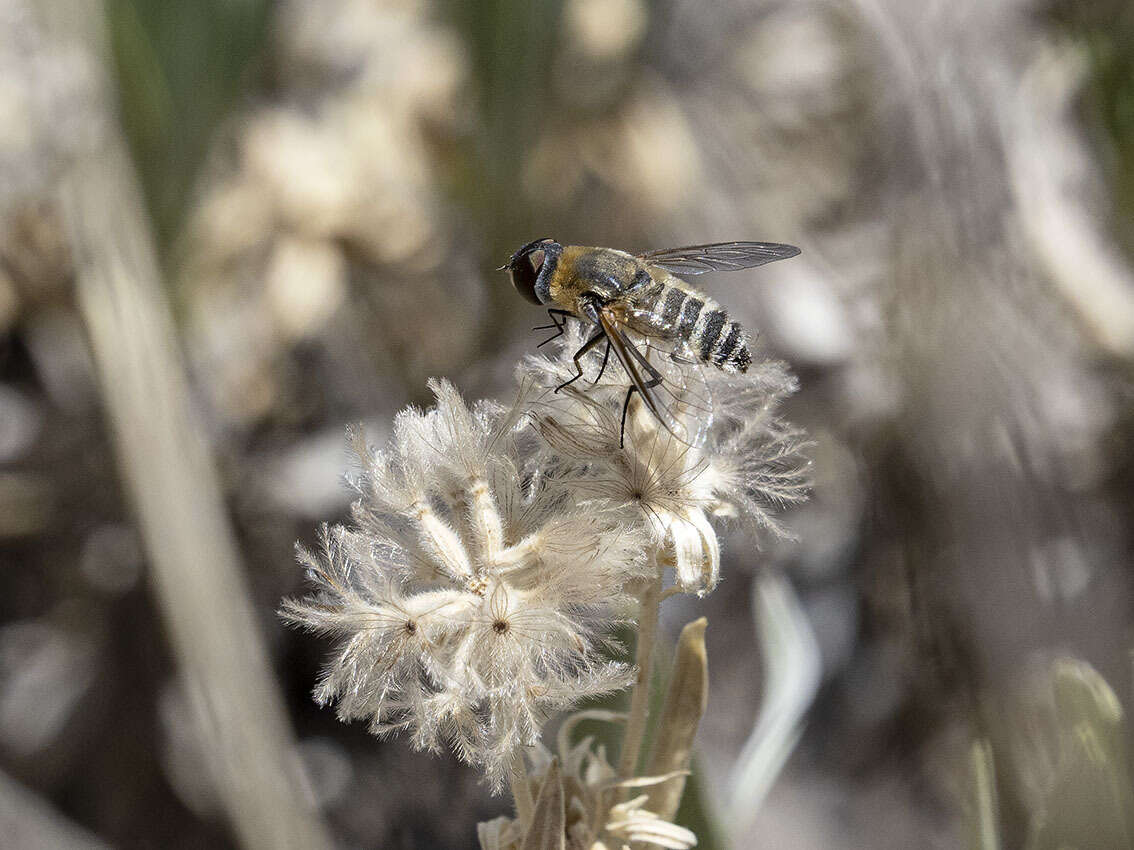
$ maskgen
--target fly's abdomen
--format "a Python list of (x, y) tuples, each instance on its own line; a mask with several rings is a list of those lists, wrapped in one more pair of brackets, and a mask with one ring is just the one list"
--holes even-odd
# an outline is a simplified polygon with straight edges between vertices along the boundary
[(748, 334), (738, 322), (730, 320), (725, 310), (707, 298), (688, 339), (689, 345), (702, 361), (711, 363), (726, 371), (733, 372), (745, 372), (751, 362)]
[(696, 358), (730, 372), (745, 372), (751, 362), (748, 334), (739, 323), (730, 320), (725, 310), (713, 300), (702, 295), (673, 286), (656, 284), (638, 302), (639, 310), (647, 316), (653, 332), (680, 338)]
[(716, 341), (710, 351), (708, 359), (723, 370), (733, 372), (745, 372), (752, 361), (751, 353), (749, 347), (749, 336), (742, 326), (738, 322), (726, 320)]

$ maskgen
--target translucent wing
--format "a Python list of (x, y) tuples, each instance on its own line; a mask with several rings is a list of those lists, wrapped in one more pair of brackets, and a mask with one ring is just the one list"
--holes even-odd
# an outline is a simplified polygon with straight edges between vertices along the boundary
[(713, 409), (711, 394), (701, 368), (691, 353), (684, 350), (684, 343), (678, 339), (665, 340), (655, 337), (642, 337), (641, 343), (635, 342), (625, 327), (606, 309), (598, 316), (611, 348), (646, 407), (664, 428), (679, 441), (695, 447), (704, 441), (712, 421)]
[(650, 337), (644, 339), (641, 348), (652, 361), (656, 360), (665, 377), (660, 389), (660, 399), (680, 421), (682, 426), (677, 436), (680, 442), (695, 447), (704, 443), (714, 422), (715, 404), (706, 368), (686, 342), (677, 336), (669, 339)]
[(727, 242), (653, 251), (638, 255), (639, 259), (650, 265), (657, 266), (677, 275), (696, 275), (711, 271), (729, 271), (750, 268), (799, 255), (801, 250), (794, 246), (777, 243), (751, 242)]

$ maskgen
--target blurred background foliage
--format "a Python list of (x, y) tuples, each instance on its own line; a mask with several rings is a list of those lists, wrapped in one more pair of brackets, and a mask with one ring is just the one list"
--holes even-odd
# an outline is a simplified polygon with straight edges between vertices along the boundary
[[(107, 132), (97, 109), (109, 91), (140, 177), (199, 417), (220, 468), (224, 497), (316, 806), (344, 847), (463, 847), (499, 806), (467, 770), (339, 723), (308, 697), (326, 647), (274, 622), (278, 600), (302, 588), (291, 545), (344, 513), (342, 426), (361, 419), (378, 444), (401, 404), (426, 402), (425, 377), (450, 374), (469, 397), (503, 396), (538, 318), (492, 270), (518, 245), (541, 236), (634, 249), (744, 237), (801, 243), (804, 257), (746, 278), (705, 284), (802, 377), (790, 415), (815, 434), (815, 499), (788, 518), (800, 542), (761, 550), (740, 537), (729, 539), (726, 587), (700, 604), (678, 603), (665, 622), (671, 631), (707, 612), (712, 689), (695, 782), (681, 821), (738, 847), (1130, 847), (1131, 521), (1134, 510), (1134, 11), (1120, 0), (920, 4), (889, 0), (696, 4), (685, 0), (201, 0), (107, 0), (110, 71), (102, 91), (101, 57), (42, 25), (28, 0), (0, 1), (0, 358), (0, 816), (46, 846), (223, 847), (235, 841), (203, 764), (192, 695), (184, 693), (146, 577), (149, 561), (124, 497), (74, 294), (75, 265), (54, 183)], [(763, 803), (745, 806), (737, 759), (768, 696), (751, 585), (759, 570), (791, 578), (823, 669), (799, 744)]]
[(1127, 252), (1134, 252), (1134, 149), (1134, 11), (1127, 4), (1105, 2), (1086, 4), (1056, 1), (1051, 6), (1052, 19), (1072, 38), (1082, 44), (1088, 55), (1089, 71), (1082, 95), (1082, 112), (1096, 150), (1108, 176), (1115, 203), (1114, 227)]
[(123, 120), (147, 195), (157, 237), (166, 248), (177, 234), (192, 195), (193, 187), (217, 125), (247, 93), (258, 61), (262, 60), (269, 23), (270, 3), (259, 0), (208, 0), (196, 3), (113, 1), (106, 8)]

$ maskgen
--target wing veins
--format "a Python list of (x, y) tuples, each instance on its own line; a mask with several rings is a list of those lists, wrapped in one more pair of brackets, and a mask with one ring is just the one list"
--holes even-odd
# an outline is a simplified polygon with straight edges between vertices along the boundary
[(662, 268), (675, 274), (692, 276), (712, 271), (732, 271), (755, 267), (768, 263), (797, 256), (801, 250), (795, 246), (778, 243), (753, 242), (714, 243), (651, 251), (638, 255), (638, 259), (648, 264)]
[(678, 432), (679, 427), (663, 404), (661, 404), (654, 393), (654, 388), (646, 386), (648, 382), (643, 378), (636, 358), (645, 358), (634, 346), (634, 343), (627, 338), (615, 319), (610, 316), (606, 310), (601, 310), (599, 314), (601, 325), (617, 358), (649, 410), (668, 432), (679, 440), (685, 439)]

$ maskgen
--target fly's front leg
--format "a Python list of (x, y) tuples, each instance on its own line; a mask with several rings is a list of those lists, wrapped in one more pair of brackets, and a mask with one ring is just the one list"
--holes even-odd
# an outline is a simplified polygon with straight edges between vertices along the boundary
[[(587, 292), (579, 300), (579, 307), (584, 317), (600, 328), (591, 338), (590, 338), (573, 354), (573, 360), (578, 373), (556, 388), (556, 392), (571, 384), (583, 375), (581, 360), (583, 356), (606, 338), (600, 319), (600, 312), (602, 305), (602, 301), (596, 294)], [(603, 367), (605, 370), (605, 357)]]
[(556, 308), (549, 308), (547, 312), (552, 321), (551, 325), (538, 326), (532, 329), (535, 331), (550, 329), (554, 328), (557, 332), (551, 337), (538, 344), (536, 348), (541, 347), (565, 334), (566, 320), (574, 315), (569, 311)]

